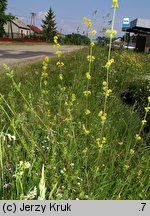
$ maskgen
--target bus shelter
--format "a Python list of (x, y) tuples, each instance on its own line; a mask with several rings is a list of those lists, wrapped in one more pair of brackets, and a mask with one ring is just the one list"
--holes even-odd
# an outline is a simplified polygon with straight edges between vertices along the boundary
[(148, 19), (146, 19), (138, 18), (130, 22), (130, 27), (126, 28), (122, 28), (122, 31), (128, 32), (130, 35), (130, 33), (134, 33), (137, 36), (135, 49), (140, 52), (143, 52), (150, 53), (150, 20)]

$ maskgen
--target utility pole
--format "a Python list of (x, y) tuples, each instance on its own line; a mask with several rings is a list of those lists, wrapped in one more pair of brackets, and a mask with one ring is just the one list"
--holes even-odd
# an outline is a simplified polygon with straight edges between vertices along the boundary
[(31, 33), (31, 26), (34, 25), (35, 25), (35, 21), (36, 13), (32, 12), (31, 14), (31, 18), (30, 29), (30, 35)]

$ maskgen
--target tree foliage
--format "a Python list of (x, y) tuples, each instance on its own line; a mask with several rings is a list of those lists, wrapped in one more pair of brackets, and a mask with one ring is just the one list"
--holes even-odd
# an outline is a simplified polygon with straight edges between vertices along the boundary
[(54, 36), (56, 35), (56, 26), (55, 15), (54, 11), (50, 8), (46, 16), (45, 15), (45, 20), (42, 20), (43, 25), (40, 26), (42, 26), (43, 34), (46, 38), (48, 40), (52, 41)]
[(7, 21), (5, 13), (5, 11), (7, 8), (7, 0), (0, 0), (0, 37), (2, 37), (4, 33), (4, 25)]
[(108, 44), (110, 39), (109, 38), (109, 37), (104, 36), (100, 36), (96, 38), (96, 40), (97, 44), (103, 46)]
[(12, 18), (13, 20), (13, 16), (11, 15), (6, 15), (5, 12), (7, 8), (7, 3), (8, 5), (7, 0), (0, 0), (0, 37), (3, 37), (4, 33), (5, 33), (4, 28), (4, 24), (6, 24), (6, 22), (11, 20)]
[(63, 39), (65, 44), (69, 44), (80, 45), (86, 45), (90, 44), (90, 40), (87, 36), (79, 34), (71, 33), (73, 34), (70, 34), (66, 35), (64, 39)]

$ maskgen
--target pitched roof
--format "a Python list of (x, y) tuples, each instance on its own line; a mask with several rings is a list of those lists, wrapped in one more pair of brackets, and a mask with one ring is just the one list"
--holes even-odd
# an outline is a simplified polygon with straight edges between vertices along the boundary
[(31, 31), (32, 29), (35, 33), (42, 34), (42, 30), (37, 27), (38, 26), (30, 25), (32, 26), (28, 25), (29, 27), (30, 29), (31, 27)]
[(20, 20), (18, 18), (14, 18), (12, 21), (17, 27), (25, 29), (30, 30), (30, 28)]
[(135, 33), (148, 34), (150, 33), (150, 19), (148, 19), (138, 18), (130, 22), (130, 27), (126, 29), (122, 28), (123, 31), (131, 32)]

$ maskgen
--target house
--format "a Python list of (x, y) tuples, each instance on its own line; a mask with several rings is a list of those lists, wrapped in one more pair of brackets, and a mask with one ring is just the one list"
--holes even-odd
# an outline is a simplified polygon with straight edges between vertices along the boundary
[(30, 27), (31, 34), (42, 35), (42, 30), (40, 29), (36, 26), (32, 25), (28, 25), (29, 29)]
[(121, 47), (123, 46), (123, 42), (121, 37), (120, 37), (116, 39), (112, 42), (112, 45), (116, 46)]
[(6, 37), (14, 39), (12, 38), (24, 38), (24, 37), (29, 35), (30, 33), (30, 28), (20, 20), (17, 18), (12, 19), (14, 20), (9, 21), (4, 25), (4, 29), (6, 34)]

